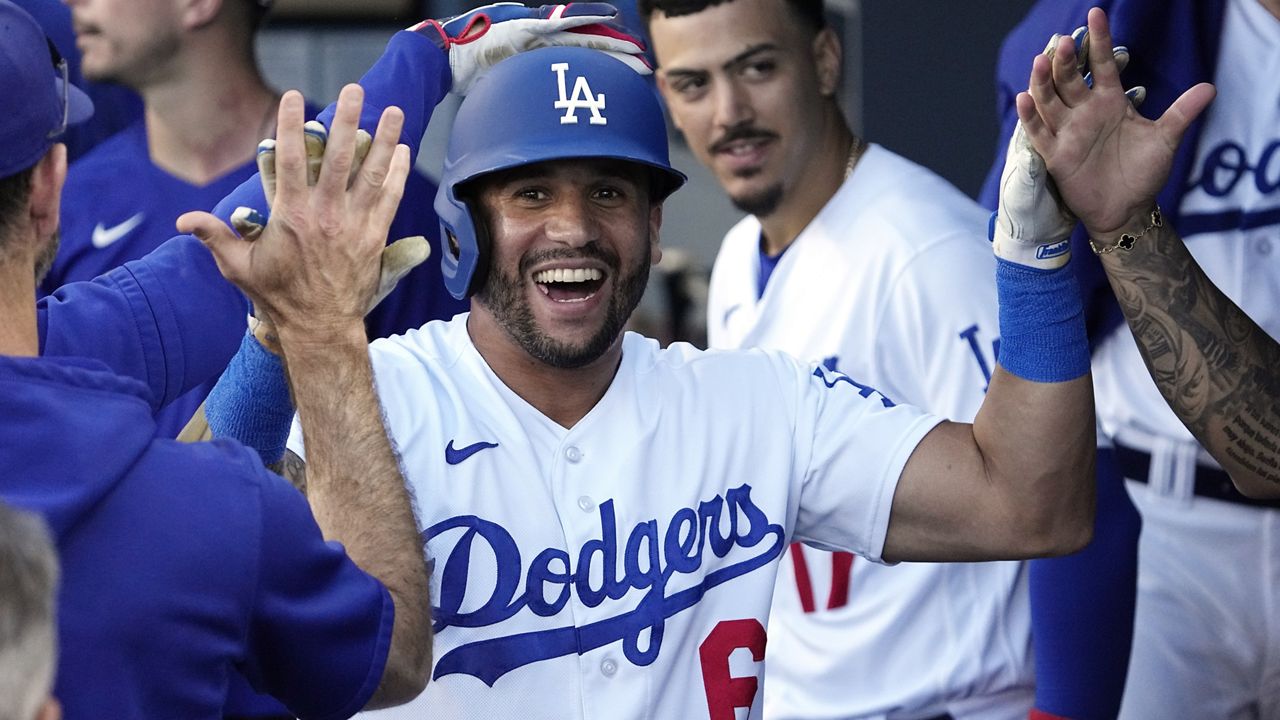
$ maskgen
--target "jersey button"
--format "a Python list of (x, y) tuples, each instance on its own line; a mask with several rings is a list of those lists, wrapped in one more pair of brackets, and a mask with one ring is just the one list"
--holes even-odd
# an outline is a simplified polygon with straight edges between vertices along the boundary
[(577, 503), (581, 510), (585, 512), (591, 512), (595, 507), (594, 501), (589, 497), (584, 495), (578, 498)]
[(581, 450), (575, 446), (569, 446), (565, 451), (565, 456), (570, 463), (578, 463), (582, 458), (583, 454)]
[(601, 664), (601, 673), (607, 677), (611, 677), (615, 675), (618, 669), (617, 664), (613, 659), (605, 659)]
[(1256, 245), (1256, 249), (1259, 254), (1265, 256), (1269, 255), (1273, 249), (1272, 241), (1266, 238), (1260, 238)]

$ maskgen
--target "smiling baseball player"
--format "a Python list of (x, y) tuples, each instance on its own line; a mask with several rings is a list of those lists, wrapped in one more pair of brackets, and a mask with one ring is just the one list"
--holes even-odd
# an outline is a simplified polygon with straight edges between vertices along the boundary
[[(975, 425), (956, 424), (893, 402), (847, 375), (770, 352), (706, 353), (621, 332), (658, 257), (662, 200), (685, 180), (668, 162), (664, 120), (653, 89), (630, 66), (579, 47), (535, 50), (503, 62), (477, 83), (458, 111), (437, 203), (446, 239), (442, 268), (451, 293), (471, 299), (471, 313), (371, 344), (370, 352), (387, 421), (417, 495), (432, 574), (436, 647), (433, 682), (399, 717), (441, 716), (463, 718), (758, 717), (765, 632), (779, 559), (792, 539), (856, 553), (872, 561), (992, 559), (1071, 551), (1087, 540), (1092, 499), (1093, 421), (1082, 326), (1066, 273), (1034, 272), (1006, 258), (998, 261), (1006, 313), (1001, 319), (1005, 348)], [(419, 94), (425, 57), (409, 52), (406, 64), (387, 63), (367, 97), (408, 100), (408, 127), (423, 121)], [(293, 477), (305, 476), (303, 434), (296, 427), (282, 468)], [(251, 372), (227, 386), (244, 409), (262, 401)], [(1018, 310), (1048, 305), (1050, 315), (1032, 318)], [(207, 238), (216, 255), (234, 238)]]

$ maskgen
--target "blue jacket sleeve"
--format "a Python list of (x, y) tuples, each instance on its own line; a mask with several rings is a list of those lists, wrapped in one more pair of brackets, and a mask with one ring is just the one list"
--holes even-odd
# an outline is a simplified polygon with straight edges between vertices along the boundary
[(150, 388), (149, 401), (154, 412), (192, 388), (219, 374), (236, 350), (244, 330), (247, 301), (237, 289), (222, 278), (210, 253), (193, 236), (178, 236), (146, 256), (117, 268), (90, 282), (73, 283), (40, 300), (36, 308), (43, 356), (77, 356), (101, 360), (117, 374), (138, 379)]
[[(359, 82), (365, 92), (365, 103), (360, 125), (372, 133), (383, 110), (393, 105), (404, 110), (405, 120), (400, 141), (409, 146), (412, 158), (416, 161), (417, 154), (433, 110), (449, 91), (453, 82), (446, 54), (426, 37), (412, 31), (401, 31), (392, 36), (384, 53)], [(324, 109), (317, 119), (327, 127), (331, 126), (336, 107), (335, 102)]]

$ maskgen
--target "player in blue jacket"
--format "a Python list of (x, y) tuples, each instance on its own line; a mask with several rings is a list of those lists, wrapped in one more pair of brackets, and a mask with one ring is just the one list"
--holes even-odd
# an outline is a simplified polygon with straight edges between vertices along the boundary
[[(52, 530), (64, 569), (59, 599), (60, 653), (55, 691), (70, 718), (220, 718), (227, 684), (233, 671), (280, 698), (299, 717), (345, 717), (363, 708), (397, 704), (421, 691), (431, 662), (427, 578), (409, 495), (381, 423), (365, 357), (362, 315), (344, 312), (344, 305), (314, 301), (359, 291), (363, 275), (325, 261), (355, 245), (377, 259), (408, 168), (407, 153), (394, 153), (399, 113), (391, 110), (366, 162), (368, 172), (385, 172), (386, 183), (345, 188), (346, 174), (311, 192), (292, 175), (281, 178), (281, 203), (312, 203), (311, 218), (341, 203), (344, 219), (325, 234), (294, 222), (292, 236), (274, 225), (260, 241), (269, 249), (288, 239), (310, 253), (308, 267), (326, 267), (335, 287), (276, 283), (254, 297), (271, 304), (294, 373), (319, 384), (297, 396), (321, 434), (336, 433), (353, 442), (325, 459), (324, 480), (305, 498), (233, 442), (187, 446), (155, 438), (156, 396), (144, 384), (146, 367), (169, 362), (144, 342), (134, 349), (143, 373), (119, 374), (92, 354), (124, 346), (131, 324), (166, 324), (147, 304), (172, 300), (120, 275), (61, 303), (83, 309), (79, 357), (41, 356), (34, 288), (56, 248), (60, 193), (66, 170), (66, 148), (55, 139), (93, 111), (87, 98), (67, 82), (66, 65), (52, 65), (44, 34), (31, 17), (6, 0), (0, 0), (0, 91), (26, 100), (5, 116), (0, 139), (0, 434), (0, 500), (41, 514)], [(335, 153), (349, 152), (359, 105), (358, 89), (344, 98), (335, 123)], [(295, 94), (282, 117), (282, 148), (301, 147), (300, 99)], [(111, 306), (91, 302), (105, 291), (122, 296), (139, 314), (114, 316)], [(263, 284), (252, 277), (241, 280), (250, 292)], [(244, 306), (229, 294), (227, 310)]]

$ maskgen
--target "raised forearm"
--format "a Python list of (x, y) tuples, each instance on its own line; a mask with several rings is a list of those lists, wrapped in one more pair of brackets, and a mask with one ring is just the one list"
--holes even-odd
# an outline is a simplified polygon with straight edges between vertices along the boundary
[(1127, 252), (1113, 252), (1103, 256), (1103, 265), (1150, 372), (1170, 408), (1230, 475), (1243, 493), (1258, 496), (1280, 497), (1280, 413), (1275, 406), (1280, 398), (1280, 346), (1215, 286), (1192, 257), (1176, 231), (1167, 224), (1149, 231)]
[(326, 538), (342, 542), (353, 562), (385, 584), (395, 602), (395, 629), (383, 679), (370, 707), (401, 703), (419, 694), (431, 665), (430, 604), (423, 551), (409, 491), (383, 424), (381, 408), (376, 396), (363, 327), (357, 323), (332, 337), (295, 340), (282, 333), (281, 338), (307, 451), (306, 492), (316, 519)]

